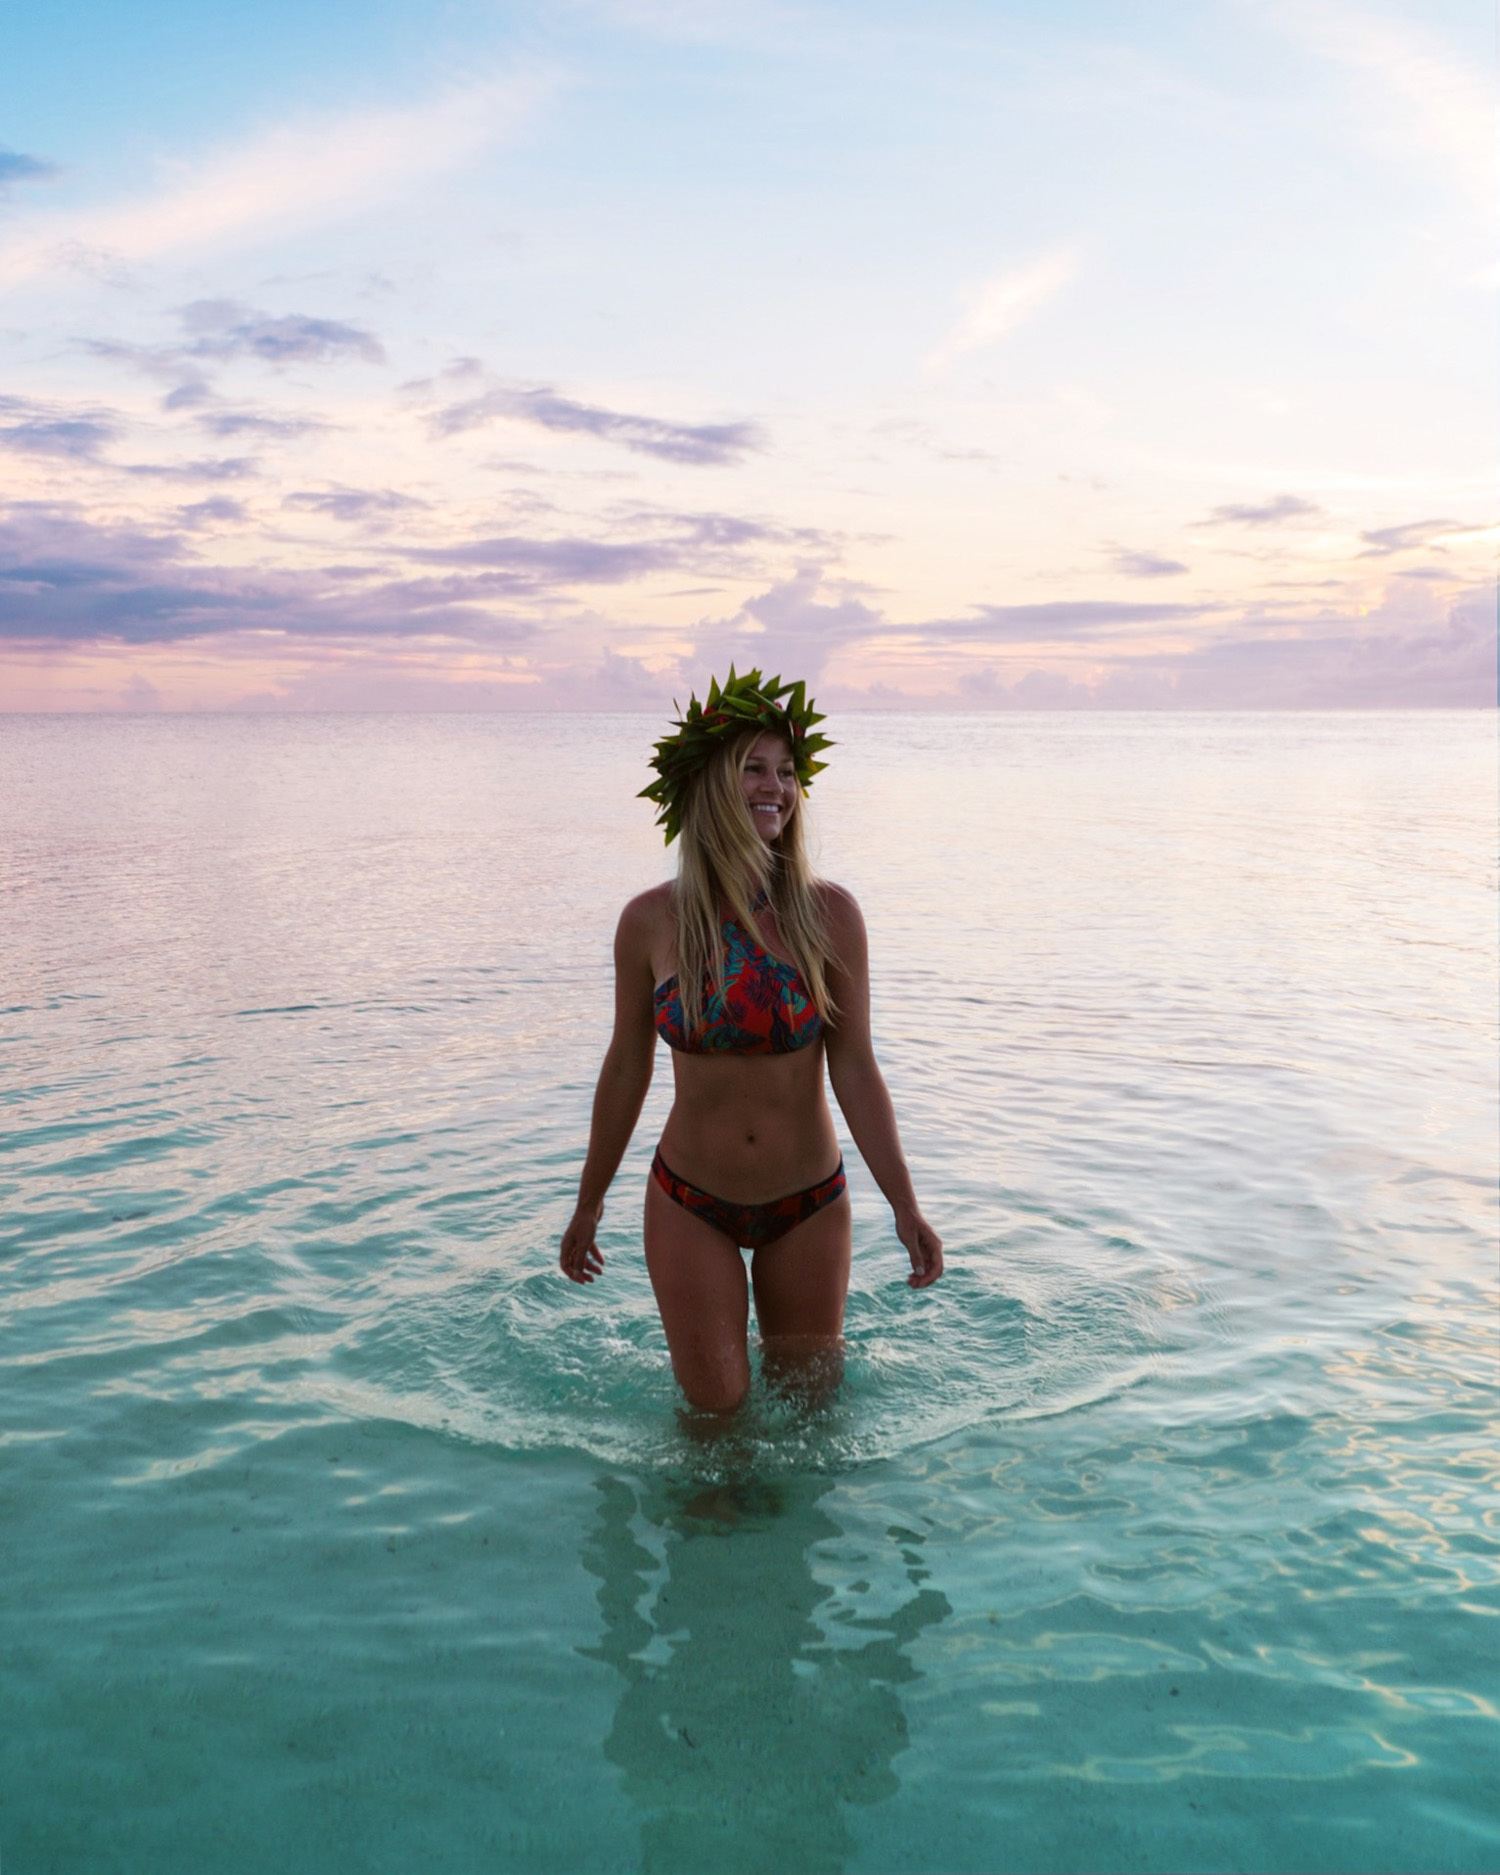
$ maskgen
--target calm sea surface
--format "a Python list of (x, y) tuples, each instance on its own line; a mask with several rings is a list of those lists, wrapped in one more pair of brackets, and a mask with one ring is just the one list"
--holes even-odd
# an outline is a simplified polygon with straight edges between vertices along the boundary
[(819, 869), (857, 893), (871, 933), (873, 1028), (923, 1209), (945, 1239), (948, 1276), (922, 1294), (836, 1106), (855, 1210), (846, 1385), (821, 1414), (753, 1393), (728, 1435), (705, 1443), (682, 1414), (640, 1250), (644, 1179), (672, 1094), (667, 1051), (605, 1210), (603, 1279), (580, 1290), (556, 1272), (612, 1014), (611, 940), (619, 905), (674, 867), (639, 790), (660, 716), (0, 717), (0, 1568), (0, 1868), (52, 1871), (954, 1871), (1492, 1871), (1500, 1866), (1500, 1333), (1497, 1329), (1496, 719), (1493, 713), (853, 715), (824, 725), (838, 741), (807, 802)]

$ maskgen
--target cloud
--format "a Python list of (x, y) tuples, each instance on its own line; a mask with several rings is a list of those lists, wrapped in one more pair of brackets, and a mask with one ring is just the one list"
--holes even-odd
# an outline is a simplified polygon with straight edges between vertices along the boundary
[(160, 691), (141, 672), (135, 671), (121, 694), (121, 702), (126, 712), (157, 712), (162, 709), (163, 699)]
[(1112, 646), (1103, 670), (1084, 678), (1026, 662), (1034, 653), (1019, 650), (1009, 661), (964, 670), (951, 690), (913, 698), (882, 682), (865, 687), (833, 683), (818, 700), (824, 710), (888, 707), (934, 710), (1087, 709), (1212, 709), (1217, 710), (1451, 707), (1492, 708), (1497, 704), (1493, 588), (1479, 588), (1456, 597), (1444, 617), (1413, 621), (1381, 607), (1373, 616), (1323, 618), (1304, 622), (1299, 636), (1265, 632), (1253, 615), (1224, 622), (1211, 636), (1167, 649)]
[(254, 459), (247, 457), (198, 459), (174, 463), (137, 463), (116, 465), (122, 473), (139, 478), (152, 478), (172, 480), (211, 481), (241, 480), (256, 476), (261, 473)]
[(788, 668), (815, 685), (820, 679), (830, 657), (843, 646), (876, 638), (894, 629), (859, 597), (853, 582), (827, 582), (822, 565), (808, 562), (798, 565), (793, 574), (746, 600), (735, 614), (719, 619), (703, 619), (693, 630), (697, 654), (693, 662), (718, 671), (735, 659), (739, 668), (757, 665), (772, 675)]
[[(651, 633), (579, 611), (568, 590), (578, 583), (622, 583), (701, 553), (686, 537), (631, 543), (508, 538), (405, 553), (431, 572), (393, 578), (378, 564), (280, 568), (209, 564), (197, 554), (192, 532), (246, 518), (238, 503), (221, 495), (177, 509), (178, 527), (161, 531), (97, 521), (69, 503), (19, 503), (0, 513), (0, 639), (57, 649), (73, 644), (163, 644), (251, 632), (256, 647), (272, 632), (286, 657), (342, 660), (353, 688), (366, 660), (390, 673), (386, 707), (416, 707), (425, 696), (476, 705), (472, 665), (443, 671), (444, 638), (516, 654), (484, 674), (486, 707), (555, 707), (568, 695), (578, 707), (648, 707), (673, 681), (606, 651), (592, 672), (568, 654), (577, 634)], [(857, 586), (808, 561), (753, 595), (733, 615), (661, 634), (694, 642), (680, 678), (735, 661), (804, 675), (821, 687), (831, 660), (857, 670), (869, 655), (906, 657), (927, 675), (951, 646), (951, 664), (973, 656), (951, 690), (910, 697), (888, 682), (832, 684), (819, 706), (950, 708), (1173, 708), (1494, 707), (1495, 688), (1493, 589), (1468, 588), (1440, 612), (1427, 592), (1395, 579), (1389, 604), (1315, 616), (1104, 600), (973, 606), (971, 618), (892, 620)], [(415, 693), (395, 681), (403, 668), (418, 672)]]
[(829, 558), (837, 550), (838, 538), (819, 528), (787, 526), (746, 517), (708, 511), (684, 512), (639, 505), (612, 510), (611, 518), (623, 526), (669, 527), (677, 532), (686, 544), (707, 550), (724, 549), (731, 555), (736, 548), (767, 545), (792, 547), (804, 554), (816, 551)]
[(1281, 521), (1304, 516), (1321, 516), (1325, 511), (1316, 504), (1289, 494), (1282, 494), (1260, 503), (1225, 504), (1214, 508), (1207, 519), (1187, 524), (1191, 526), (1209, 526), (1223, 524), (1238, 524), (1256, 526), (1271, 525)]
[(923, 360), (922, 369), (928, 375), (940, 374), (962, 356), (991, 346), (1019, 326), (1075, 277), (1080, 263), (1073, 249), (1056, 249), (1029, 264), (995, 276), (964, 296), (964, 310), (959, 320)]
[[(1396, 553), (1427, 548), (1445, 534), (1470, 535), (1478, 531), (1469, 524), (1443, 519), (1436, 519), (1361, 531), (1360, 538), (1369, 543), (1357, 557), (1387, 556)], [(1435, 551), (1444, 551), (1440, 546)]]
[(667, 460), (704, 466), (726, 465), (765, 445), (760, 430), (748, 422), (686, 426), (653, 417), (614, 411), (561, 397), (550, 388), (525, 389), (501, 387), (464, 402), (450, 404), (432, 413), (428, 421), (435, 435), (450, 437), (500, 418), (528, 422), (553, 431), (592, 435), (634, 451)]
[[(73, 342), (90, 355), (124, 365), (170, 387), (160, 402), (163, 410), (193, 409), (217, 401), (205, 364), (251, 359), (278, 369), (286, 365), (337, 362), (350, 358), (373, 363), (385, 362), (384, 349), (371, 332), (345, 322), (298, 313), (273, 316), (228, 299), (198, 300), (177, 310), (185, 335), (182, 341), (148, 345), (85, 336)], [(229, 412), (200, 418), (201, 426), (220, 436), (253, 430), (287, 437), (330, 426), (317, 419), (264, 417), (254, 413)]]
[(1089, 642), (1118, 635), (1120, 627), (1135, 629), (1187, 623), (1224, 609), (1215, 603), (1179, 604), (1103, 600), (1067, 600), (1013, 605), (977, 605), (974, 619), (947, 621), (930, 629), (952, 639), (1006, 639), (1030, 643), (1039, 639), (1051, 642)]
[(440, 388), (456, 382), (470, 381), (483, 375), (483, 365), (477, 357), (461, 356), (454, 359), (434, 376), (404, 381), (398, 388), (401, 392), (422, 397), (432, 397), (438, 394)]
[(197, 427), (218, 438), (246, 434), (287, 439), (336, 427), (322, 419), (310, 417), (279, 417), (251, 411), (222, 411), (202, 414), (195, 419)]
[(1332, 0), (1253, 0), (1251, 16), (1257, 24), (1270, 24), (1291, 39), (1335, 63), (1374, 81), (1365, 94), (1369, 140), (1385, 154), (1396, 140), (1438, 159), (1488, 222), (1493, 207), (1493, 105), (1484, 73), (1467, 65), (1454, 47), (1413, 19), (1397, 20)]
[[(693, 630), (699, 657), (716, 669), (734, 659), (774, 671), (785, 667), (816, 682), (835, 653), (846, 647), (917, 643), (933, 653), (951, 645), (1011, 643), (1022, 645), (1105, 642), (1120, 637), (1122, 628), (1191, 624), (1218, 609), (1211, 605), (1146, 604), (1127, 601), (1063, 601), (1014, 606), (976, 604), (970, 617), (896, 621), (868, 603), (856, 581), (829, 580), (822, 565), (807, 561), (794, 574), (748, 600), (731, 617), (701, 620)], [(902, 708), (922, 702), (906, 695)]]
[[(580, 585), (620, 585), (661, 572), (695, 568), (705, 549), (693, 528), (651, 540), (630, 542), (502, 536), (431, 547), (402, 547), (400, 559), (410, 567), (436, 570), (390, 578), (384, 565), (278, 569), (210, 566), (197, 561), (185, 535), (94, 523), (79, 510), (58, 503), (44, 508), (15, 507), (0, 523), (0, 636), (50, 639), (164, 641), (254, 627), (314, 638), (332, 630), (357, 637), (443, 633), (490, 640), (498, 629), (522, 638), (543, 629), (536, 617), (496, 619), (495, 601), (521, 601), (544, 612), (574, 605), (570, 589)], [(388, 517), (424, 505), (395, 491), (336, 488), (295, 492), (288, 504), (350, 520)], [(184, 529), (246, 518), (236, 502), (222, 498), (180, 507), (176, 512)], [(194, 464), (161, 468), (163, 476), (190, 473)]]
[(320, 362), (349, 355), (377, 364), (385, 361), (385, 353), (378, 340), (364, 329), (334, 320), (300, 314), (274, 315), (258, 311), (230, 299), (197, 300), (179, 309), (184, 328), (192, 338), (178, 350), (187, 357), (226, 360), (246, 356), (278, 366), (289, 363)]
[(4, 195), (11, 185), (17, 183), (50, 179), (60, 173), (59, 165), (15, 150), (0, 149), (0, 196)]
[(683, 564), (689, 551), (681, 541), (614, 543), (580, 539), (541, 540), (511, 536), (475, 540), (446, 547), (408, 548), (408, 557), (416, 561), (454, 566), (492, 568), (504, 573), (519, 587), (531, 587), (540, 581), (552, 583), (620, 583)]
[(150, 346), (83, 337), (73, 342), (93, 356), (124, 364), (173, 387), (161, 402), (164, 409), (176, 409), (206, 401), (213, 395), (208, 380), (200, 368), (189, 361), (179, 346)]
[(179, 525), (192, 529), (217, 523), (239, 523), (248, 519), (248, 514), (242, 503), (230, 497), (214, 495), (196, 503), (182, 505), (175, 511)]
[(293, 491), (283, 498), (283, 506), (326, 514), (337, 520), (351, 522), (375, 520), (392, 514), (429, 507), (429, 503), (393, 490), (364, 490), (337, 486), (323, 491)]
[(28, 215), (0, 246), (0, 282), (13, 286), (34, 276), (84, 264), (137, 262), (270, 235), (280, 239), (335, 217), (357, 214), (469, 160), (486, 147), (514, 133), (557, 83), (555, 76), (537, 67), (451, 86), (411, 106), (347, 111), (270, 126), (230, 145), (173, 162), (157, 189), (114, 206)]
[(95, 409), (86, 411), (44, 404), (13, 396), (0, 395), (0, 447), (32, 454), (89, 462), (96, 459), (100, 450), (119, 436), (120, 426), (113, 414)]
[(469, 593), (414, 595), (393, 587), (353, 585), (335, 569), (273, 569), (208, 566), (192, 561), (190, 544), (181, 534), (93, 522), (63, 504), (18, 504), (0, 519), (0, 638), (31, 643), (168, 643), (250, 630), (318, 641), (330, 636), (363, 639), (440, 633), (492, 642), (526, 643), (544, 628), (534, 619), (497, 616), (489, 607), (467, 603)]
[(1143, 551), (1118, 550), (1114, 556), (1114, 566), (1116, 571), (1127, 577), (1140, 578), (1153, 578), (1183, 574), (1190, 570), (1186, 563)]
[[(731, 619), (705, 620), (694, 630), (695, 652), (679, 677), (736, 663), (803, 674), (819, 691), (820, 708), (972, 709), (1490, 707), (1496, 702), (1492, 590), (1470, 590), (1455, 600), (1445, 617), (1411, 618), (1409, 600), (1352, 616), (1333, 613), (1297, 623), (1292, 637), (1285, 617), (1230, 612), (1226, 606), (1143, 605), (1127, 601), (1065, 601), (1019, 606), (976, 605), (973, 619), (894, 622), (847, 588), (824, 594), (821, 569), (811, 564), (754, 598)], [(913, 696), (881, 678), (865, 686), (828, 677), (829, 665), (858, 668), (859, 646), (881, 647), (896, 639), (922, 648), (916, 654), (927, 668), (946, 644), (1004, 645), (997, 662), (965, 668), (952, 690)], [(1046, 667), (1039, 643), (1091, 647), (1088, 675)], [(1174, 628), (1165, 649), (1129, 630), (1166, 624)]]

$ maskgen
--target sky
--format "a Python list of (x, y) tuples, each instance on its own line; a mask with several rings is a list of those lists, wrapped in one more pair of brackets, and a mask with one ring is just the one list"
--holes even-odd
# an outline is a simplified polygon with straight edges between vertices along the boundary
[(1474, 708), (1496, 704), (1494, 11), (1469, 1), (1205, 0), (781, 4), (781, 0), (267, 1), (253, 9), (200, 0), (32, 4), (9, 15), (0, 108), (0, 711), (656, 710), (736, 668), (805, 679), (819, 710)]

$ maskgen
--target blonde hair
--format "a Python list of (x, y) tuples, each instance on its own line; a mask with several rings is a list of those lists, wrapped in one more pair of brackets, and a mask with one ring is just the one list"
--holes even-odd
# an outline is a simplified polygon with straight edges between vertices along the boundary
[(678, 987), (685, 1033), (691, 1035), (702, 1019), (704, 976), (709, 974), (715, 996), (722, 993), (726, 952), (718, 911), (719, 898), (727, 899), (738, 922), (753, 936), (757, 929), (750, 908), (759, 888), (771, 899), (788, 957), (801, 971), (813, 1002), (825, 1024), (832, 1026), (840, 1014), (827, 982), (834, 955), (817, 889), (823, 882), (812, 872), (803, 833), (806, 804), (802, 795), (773, 847), (768, 847), (754, 827), (740, 781), (751, 750), (764, 730), (736, 737), (714, 753), (684, 794), (679, 850), (679, 870), (670, 894), (676, 925)]

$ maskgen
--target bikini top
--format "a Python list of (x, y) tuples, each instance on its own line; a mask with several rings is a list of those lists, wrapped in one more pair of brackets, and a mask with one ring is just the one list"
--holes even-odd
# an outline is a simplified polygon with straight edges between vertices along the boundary
[[(669, 1046), (681, 1052), (755, 1054), (793, 1052), (818, 1040), (824, 1025), (798, 968), (773, 959), (737, 921), (731, 918), (720, 926), (727, 943), (722, 995), (713, 994), (711, 973), (704, 971), (702, 1022), (690, 1037), (684, 1034), (684, 1019), (676, 974), (656, 987), (653, 998), (655, 1027)], [(762, 889), (751, 908), (757, 912), (770, 901)]]

